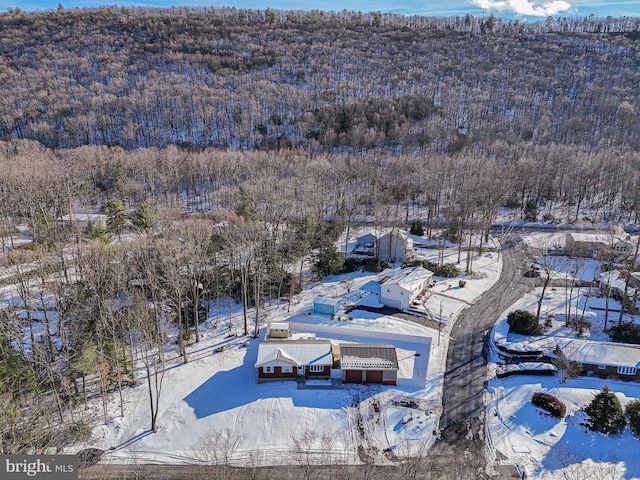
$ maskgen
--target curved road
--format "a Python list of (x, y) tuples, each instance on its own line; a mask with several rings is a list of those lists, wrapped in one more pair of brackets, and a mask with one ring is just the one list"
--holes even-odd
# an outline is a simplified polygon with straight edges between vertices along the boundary
[(443, 414), (440, 421), (441, 435), (434, 448), (437, 453), (452, 453), (451, 449), (458, 451), (463, 447), (477, 452), (482, 452), (485, 440), (484, 424), (485, 406), (483, 400), (487, 362), (484, 354), (485, 338), (492, 326), (506, 309), (534, 287), (535, 279), (524, 278), (523, 275), (530, 262), (526, 247), (520, 238), (516, 237), (506, 241), (502, 247), (503, 267), (499, 280), (474, 304), (463, 310), (454, 325), (449, 346), (443, 393)]

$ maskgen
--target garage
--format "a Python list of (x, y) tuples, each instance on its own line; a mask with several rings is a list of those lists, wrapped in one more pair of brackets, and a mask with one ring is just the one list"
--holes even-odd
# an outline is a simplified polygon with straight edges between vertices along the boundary
[(364, 378), (365, 383), (370, 384), (396, 385), (397, 381), (398, 364), (396, 351), (393, 345), (379, 344), (340, 343), (338, 347), (340, 358), (340, 367), (342, 371), (342, 382), (361, 384)]
[(381, 384), (383, 383), (383, 372), (380, 370), (367, 370), (366, 373), (366, 383)]
[(345, 378), (345, 382), (348, 383), (356, 383), (360, 384), (362, 381), (362, 371), (360, 370), (347, 370), (346, 373)]

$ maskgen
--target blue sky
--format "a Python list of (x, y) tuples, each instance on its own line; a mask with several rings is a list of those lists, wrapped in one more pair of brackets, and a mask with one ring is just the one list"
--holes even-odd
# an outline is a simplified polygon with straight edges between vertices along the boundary
[(166, 7), (175, 5), (194, 6), (231, 6), (239, 8), (254, 8), (301, 9), (375, 11), (389, 12), (410, 15), (445, 16), (463, 15), (467, 13), (478, 16), (491, 13), (510, 19), (539, 20), (551, 16), (584, 16), (593, 15), (601, 17), (612, 16), (640, 16), (640, 0), (450, 0), (446, 2), (439, 0), (406, 0), (400, 4), (396, 1), (388, 0), (344, 0), (340, 2), (333, 0), (266, 0), (131, 0), (118, 1), (97, 0), (0, 0), (0, 11), (16, 7), (26, 10), (38, 10), (55, 9), (60, 2), (65, 8), (88, 7), (110, 4), (134, 6), (139, 5)]

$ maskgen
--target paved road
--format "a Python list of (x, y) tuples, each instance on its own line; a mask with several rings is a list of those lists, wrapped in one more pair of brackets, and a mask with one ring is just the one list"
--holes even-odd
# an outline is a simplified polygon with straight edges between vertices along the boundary
[(483, 395), (487, 361), (484, 354), (485, 338), (491, 327), (506, 309), (534, 287), (535, 279), (524, 278), (523, 274), (532, 260), (528, 256), (526, 247), (519, 237), (514, 237), (503, 244), (503, 268), (500, 278), (492, 288), (480, 297), (476, 303), (466, 308), (455, 322), (450, 341), (444, 383), (443, 399), (444, 409), (440, 424), (441, 436), (434, 449), (443, 453), (463, 449), (482, 452), (485, 440)]

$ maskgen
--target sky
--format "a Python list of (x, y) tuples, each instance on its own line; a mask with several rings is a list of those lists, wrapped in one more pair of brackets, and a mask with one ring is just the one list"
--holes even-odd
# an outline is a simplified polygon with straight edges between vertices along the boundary
[(332, 0), (308, 0), (304, 2), (297, 0), (129, 0), (115, 2), (107, 0), (0, 0), (0, 11), (18, 7), (24, 10), (40, 10), (55, 9), (60, 2), (65, 8), (86, 7), (94, 7), (102, 5), (153, 6), (159, 7), (182, 6), (202, 6), (247, 8), (264, 9), (264, 8), (318, 10), (330, 11), (334, 10), (375, 11), (388, 12), (406, 15), (451, 16), (470, 14), (477, 16), (487, 15), (491, 13), (504, 18), (531, 21), (542, 20), (549, 16), (566, 16), (570, 17), (594, 15), (598, 17), (640, 16), (640, 0), (452, 0), (445, 2), (438, 0), (409, 0), (402, 2), (387, 0), (346, 0), (339, 2)]

